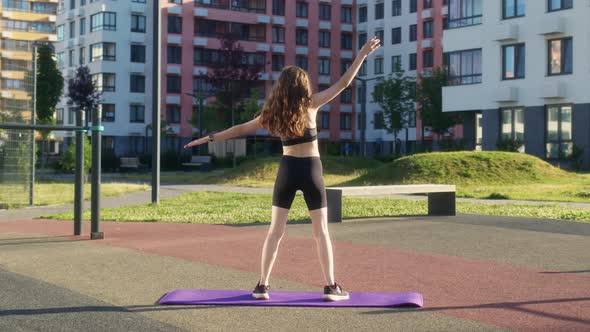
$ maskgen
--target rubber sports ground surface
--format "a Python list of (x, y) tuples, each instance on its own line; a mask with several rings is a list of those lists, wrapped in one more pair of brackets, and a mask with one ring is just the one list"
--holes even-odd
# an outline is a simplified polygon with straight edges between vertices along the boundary
[[(387, 292), (420, 291), (424, 297), (424, 308), (341, 309), (328, 308), (162, 306), (154, 304), (165, 292), (179, 288), (224, 289), (252, 289), (257, 282), (261, 247), (268, 225), (235, 226), (163, 223), (101, 223), (106, 240), (89, 241), (86, 237), (72, 237), (72, 222), (24, 219), (0, 222), (0, 331), (166, 331), (189, 330), (299, 330), (476, 331), (590, 331), (590, 224), (502, 217), (460, 215), (456, 217), (423, 217), (353, 220), (329, 225), (335, 248), (337, 281), (350, 291)], [(271, 279), (271, 290), (298, 290), (321, 291), (323, 281), (309, 224), (301, 223), (288, 226)]]

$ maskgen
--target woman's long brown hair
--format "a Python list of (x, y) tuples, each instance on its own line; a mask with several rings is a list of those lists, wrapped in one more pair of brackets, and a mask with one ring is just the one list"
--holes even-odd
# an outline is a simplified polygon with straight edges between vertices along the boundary
[(260, 118), (263, 126), (269, 130), (271, 134), (287, 138), (303, 136), (307, 121), (307, 111), (311, 103), (311, 93), (307, 73), (301, 68), (294, 66), (290, 66), (283, 69), (273, 87), (269, 97), (260, 112)]

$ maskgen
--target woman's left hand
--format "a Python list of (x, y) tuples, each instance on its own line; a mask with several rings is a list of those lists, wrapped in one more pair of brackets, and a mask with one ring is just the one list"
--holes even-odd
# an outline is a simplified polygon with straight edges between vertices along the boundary
[(196, 140), (194, 140), (185, 145), (184, 146), (185, 149), (188, 148), (195, 146), (197, 146), (208, 142), (209, 140), (209, 138), (207, 137), (203, 137)]

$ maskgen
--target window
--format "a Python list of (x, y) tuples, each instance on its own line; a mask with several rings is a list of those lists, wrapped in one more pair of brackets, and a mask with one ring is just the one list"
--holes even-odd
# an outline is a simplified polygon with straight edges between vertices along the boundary
[(180, 123), (180, 115), (181, 113), (180, 106), (176, 105), (167, 105), (166, 110), (166, 118), (167, 122), (172, 123)]
[(178, 94), (181, 93), (181, 77), (176, 75), (167, 75), (166, 81), (167, 89), (167, 93), (174, 93)]
[(168, 33), (173, 34), (181, 34), (182, 32), (182, 17), (178, 16), (168, 16), (167, 27)]
[(416, 13), (417, 11), (417, 0), (409, 0), (410, 6), (409, 5), (410, 9), (410, 13)]
[(100, 105), (102, 112), (102, 121), (105, 122), (114, 122), (115, 120), (115, 104), (102, 104)]
[(280, 27), (276, 26), (273, 26), (272, 29), (272, 42), (275, 43), (285, 43), (285, 28)]
[(352, 62), (351, 60), (341, 60), (341, 74), (344, 74), (348, 69), (351, 66)]
[(90, 45), (90, 62), (99, 61), (99, 60), (108, 61), (116, 61), (116, 43), (110, 43), (104, 42), (106, 43), (98, 43)]
[(296, 66), (297, 66), (305, 70), (308, 70), (308, 59), (306, 56), (298, 55), (296, 57)]
[(340, 101), (341, 103), (350, 104), (352, 103), (352, 89), (353, 88), (349, 87), (345, 89), (344, 89), (340, 95)]
[(548, 0), (548, 11), (554, 11), (568, 9), (573, 8), (573, 0)]
[(70, 10), (71, 10), (75, 9), (76, 5), (75, 7), (76, 0), (69, 0), (70, 4)]
[(93, 32), (103, 30), (116, 30), (116, 12), (102, 12), (90, 16), (91, 22), (91, 26), (90, 31)]
[(350, 7), (341, 7), (341, 22), (344, 23), (352, 23), (352, 8)]
[(182, 62), (182, 47), (178, 46), (167, 46), (167, 63), (170, 64), (181, 64)]
[(272, 54), (272, 70), (275, 71), (281, 71), (284, 66), (284, 55), (280, 54)]
[(475, 139), (475, 150), (478, 151), (482, 151), (483, 132), (482, 121), (482, 113), (476, 113), (475, 116), (475, 134), (476, 132)]
[(92, 79), (95, 86), (99, 92), (103, 92), (105, 91), (110, 92), (114, 92), (116, 87), (115, 86), (116, 78), (115, 73), (98, 73), (92, 75)]
[(384, 39), (384, 31), (382, 30), (375, 30), (375, 35), (380, 41), (380, 45), (383, 45)]
[(429, 9), (433, 7), (433, 5), (432, 0), (423, 0), (423, 8), (425, 9)]
[(423, 60), (423, 67), (428, 68), (433, 67), (433, 51), (431, 50), (426, 50), (422, 52)]
[(302, 29), (298, 28), (297, 30), (296, 28), (296, 45), (303, 45), (307, 46), (308, 44), (308, 32), (306, 29)]
[(321, 4), (319, 6), (319, 19), (322, 20), (331, 20), (331, 5)]
[(132, 73), (131, 75), (130, 73), (130, 92), (137, 93), (144, 93), (145, 91), (145, 76), (141, 74)]
[(305, 18), (309, 17), (308, 16), (308, 5), (306, 2), (298, 1), (296, 3), (296, 17)]
[(70, 21), (69, 26), (69, 38), (75, 38), (75, 21)]
[(365, 6), (361, 6), (360, 8), (359, 6), (359, 11), (358, 15), (359, 19), (359, 23), (363, 23), (367, 21), (367, 7)]
[(352, 128), (352, 115), (349, 113), (340, 113), (340, 129), (343, 130), (351, 130)]
[(400, 44), (401, 42), (402, 35), (402, 31), (401, 27), (395, 27), (397, 28), (392, 28), (392, 44)]
[(409, 28), (409, 41), (412, 42), (417, 40), (417, 25), (415, 24), (411, 24)]
[(132, 14), (131, 17), (131, 32), (135, 32), (144, 33), (146, 32), (146, 17), (142, 15)]
[(572, 134), (572, 105), (552, 105), (547, 107), (547, 116), (546, 121), (547, 125), (546, 130), (546, 152), (547, 158), (557, 158), (562, 159), (570, 155), (573, 149)]
[(383, 74), (383, 58), (375, 58), (374, 61), (374, 73), (375, 75), (379, 74)]
[(367, 74), (367, 60), (364, 60), (363, 63), (362, 63), (358, 73), (359, 76), (366, 76)]
[(341, 36), (341, 48), (344, 49), (351, 50), (352, 48), (352, 34), (350, 33), (342, 33)]
[(394, 73), (402, 70), (402, 60), (401, 55), (393, 55), (392, 58), (391, 62), (392, 66), (391, 68), (392, 73)]
[(374, 129), (377, 130), (384, 129), (384, 116), (383, 112), (375, 112), (374, 115), (374, 121), (373, 119)]
[(79, 65), (81, 65), (85, 64), (86, 55), (85, 51), (85, 47), (80, 47), (79, 50), (79, 62), (78, 60)]
[(56, 63), (58, 68), (63, 68), (64, 66), (64, 53), (62, 52), (60, 52), (56, 54), (56, 59), (57, 57)]
[(145, 63), (146, 55), (146, 48), (144, 45), (132, 44), (131, 43), (130, 48), (131, 57), (130, 61), (136, 63)]
[(62, 108), (57, 108), (56, 111), (56, 116), (55, 114), (56, 120), (56, 124), (58, 125), (62, 125), (64, 122), (64, 109)]
[(482, 52), (480, 48), (475, 50), (469, 50), (453, 52), (445, 54), (445, 63), (448, 69), (448, 85), (454, 85), (477, 84), (482, 82)]
[(329, 75), (330, 73), (330, 59), (328, 58), (320, 58), (318, 62), (318, 67), (320, 76), (321, 75)]
[(482, 0), (449, 0), (448, 28), (458, 28), (472, 25), (481, 24), (482, 20)]
[(330, 32), (328, 31), (319, 31), (319, 47), (326, 48), (330, 48)]
[(401, 1), (403, 0), (392, 0), (392, 16), (401, 16), (402, 12), (402, 6)]
[(131, 123), (143, 123), (145, 120), (145, 106), (141, 104), (131, 104), (129, 110), (130, 110), (130, 114), (129, 118)]
[(409, 54), (409, 70), (411, 71), (416, 70), (417, 66), (417, 55), (416, 53), (413, 53)]
[(566, 38), (550, 40), (548, 42), (548, 57), (549, 61), (548, 66), (548, 75), (552, 75), (573, 74), (573, 41), (571, 37), (570, 38)]
[(86, 4), (86, 0), (80, 0), (80, 6), (84, 6)]
[(505, 19), (525, 16), (525, 0), (503, 0), (503, 18)]
[(363, 45), (367, 42), (367, 34), (365, 33), (360, 33), (358, 37), (358, 49), (361, 49)]
[(81, 18), (79, 22), (79, 24), (80, 36), (85, 35), (86, 29), (86, 18)]
[(57, 36), (57, 41), (62, 41), (64, 40), (65, 28), (63, 24), (58, 26), (57, 27), (57, 32), (56, 30)]
[(382, 2), (380, 3), (376, 3), (375, 6), (375, 18), (376, 20), (381, 19), (383, 19), (384, 15), (384, 3)]
[(433, 28), (434, 22), (432, 21), (424, 21), (423, 24), (423, 38), (432, 38), (433, 36)]
[(285, 14), (285, 0), (272, 0), (272, 13), (273, 15), (277, 15), (284, 16)]
[(407, 113), (407, 124), (408, 128), (415, 128), (416, 126), (416, 112), (414, 111), (412, 111)]
[(320, 124), (320, 129), (329, 129), (330, 125), (330, 114), (329, 112), (321, 111), (319, 112), (320, 116), (319, 122)]
[[(524, 109), (520, 108), (512, 108), (508, 109), (501, 109), (501, 122), (500, 135), (502, 140), (509, 140), (517, 142), (524, 142)], [(523, 153), (524, 151), (518, 151)]]
[(214, 88), (212, 84), (207, 78), (208, 77), (193, 77), (193, 92), (198, 92), (206, 94), (210, 94), (214, 92)]
[(518, 44), (514, 45), (509, 45), (503, 46), (502, 50), (503, 70), (503, 75), (502, 77), (504, 80), (525, 78), (525, 44)]
[(75, 60), (75, 51), (74, 49), (70, 49), (68, 52), (68, 66), (73, 68)]

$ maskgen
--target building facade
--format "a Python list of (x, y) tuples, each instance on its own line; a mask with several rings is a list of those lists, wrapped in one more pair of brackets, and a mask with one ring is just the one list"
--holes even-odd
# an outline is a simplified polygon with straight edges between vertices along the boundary
[[(449, 68), (451, 85), (443, 89), (444, 111), (464, 111), (466, 120), (464, 135), (474, 149), (493, 150), (507, 140), (520, 142), (520, 151), (550, 160), (563, 160), (575, 150), (581, 149), (585, 166), (590, 166), (590, 97), (587, 92), (585, 82), (589, 79), (590, 63), (586, 60), (590, 51), (589, 26), (588, 16), (590, 8), (585, 2), (568, 0), (546, 1), (504, 0), (500, 1), (466, 0), (449, 0), (449, 30), (445, 31), (443, 41)], [(469, 11), (460, 10), (468, 2)]]
[[(142, 154), (146, 152), (148, 138), (151, 134), (150, 127), (151, 120), (152, 72), (152, 2), (144, 0), (136, 0), (129, 2), (112, 1), (66, 0), (60, 3), (56, 22), (57, 38), (55, 45), (58, 65), (62, 70), (66, 82), (74, 77), (77, 67), (84, 65), (89, 67), (94, 82), (101, 94), (102, 122), (105, 128), (102, 143), (103, 149), (114, 151), (118, 156)], [(75, 124), (75, 109), (67, 105), (67, 83), (64, 96), (57, 107), (57, 122), (65, 124)], [(64, 136), (72, 137), (74, 133), (59, 133)]]
[[(297, 65), (307, 70), (315, 92), (324, 89), (338, 80), (342, 72), (353, 61), (355, 39), (353, 28), (354, 9), (352, 0), (323, 1), (267, 0), (226, 1), (222, 0), (197, 0), (162, 3), (162, 117), (170, 126), (170, 131), (183, 141), (189, 140), (198, 135), (198, 130), (189, 123), (198, 102), (191, 94), (203, 95), (210, 102), (213, 93), (206, 77), (215, 61), (219, 61), (218, 51), (224, 34), (232, 32), (247, 55), (247, 60), (263, 66), (258, 81), (252, 85), (261, 91), (260, 97), (265, 97), (284, 66)], [(349, 88), (341, 96), (322, 108), (317, 120), (320, 142), (333, 141), (354, 142), (353, 90)]]

